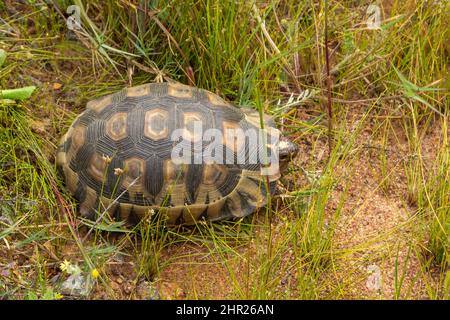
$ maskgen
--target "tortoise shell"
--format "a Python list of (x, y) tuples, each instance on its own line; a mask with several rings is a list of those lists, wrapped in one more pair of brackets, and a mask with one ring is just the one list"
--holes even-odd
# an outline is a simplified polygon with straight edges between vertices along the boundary
[[(201, 122), (203, 132), (211, 127), (223, 131), (228, 128), (245, 129), (260, 127), (260, 114), (254, 110), (234, 107), (209, 91), (179, 84), (167, 83), (152, 83), (124, 89), (119, 92), (88, 102), (86, 110), (77, 117), (61, 140), (57, 156), (57, 164), (64, 177), (67, 188), (78, 201), (80, 214), (90, 219), (95, 219), (106, 210), (112, 218), (136, 224), (142, 217), (158, 212), (166, 215), (168, 224), (192, 224), (201, 219), (213, 220), (246, 216), (267, 203), (268, 193), (273, 193), (279, 174), (267, 176), (261, 174), (262, 164), (210, 163), (176, 164), (170, 156), (175, 143), (171, 136), (175, 129), (181, 128), (189, 135), (195, 122)], [(244, 143), (244, 148), (235, 141), (228, 141), (225, 137), (222, 142), (224, 152), (231, 152), (235, 157), (240, 151), (247, 155), (262, 151), (254, 144)], [(275, 127), (274, 121), (264, 114), (265, 127)]]

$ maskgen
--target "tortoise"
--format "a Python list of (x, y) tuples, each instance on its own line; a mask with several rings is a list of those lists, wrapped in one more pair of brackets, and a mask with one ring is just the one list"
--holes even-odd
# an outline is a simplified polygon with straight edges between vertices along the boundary
[[(279, 171), (271, 174), (261, 172), (271, 164), (260, 160), (241, 163), (234, 161), (223, 162), (201, 160), (182, 163), (173, 159), (174, 146), (184, 144), (203, 151), (212, 141), (200, 141), (194, 125), (200, 126), (205, 134), (210, 128), (224, 134), (227, 129), (246, 130), (256, 130), (262, 128), (259, 111), (249, 108), (238, 108), (225, 101), (217, 95), (205, 90), (177, 83), (166, 82), (147, 84), (126, 88), (118, 92), (88, 102), (85, 111), (78, 115), (60, 141), (56, 160), (58, 169), (65, 178), (66, 187), (79, 203), (80, 216), (93, 220), (106, 213), (113, 219), (135, 224), (143, 218), (156, 213), (163, 214), (169, 225), (180, 224), (193, 224), (200, 220), (212, 221), (229, 218), (247, 216), (266, 204), (269, 194), (274, 194), (276, 182), (280, 176)], [(276, 152), (282, 169), (297, 152), (297, 145), (282, 137), (272, 145), (253, 143), (248, 137), (236, 136), (230, 138), (226, 134), (217, 140), (217, 155), (230, 155), (234, 160), (243, 155), (247, 161), (254, 153)], [(275, 129), (275, 121), (269, 116), (262, 113), (264, 130)], [(174, 141), (173, 134), (179, 128), (185, 138)]]

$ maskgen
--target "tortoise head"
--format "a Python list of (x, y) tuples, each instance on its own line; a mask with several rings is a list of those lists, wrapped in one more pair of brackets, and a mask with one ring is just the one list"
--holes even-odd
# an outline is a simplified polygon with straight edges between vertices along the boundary
[(298, 145), (283, 137), (281, 137), (278, 145), (279, 151), (279, 161), (280, 171), (282, 172), (287, 168), (288, 164), (297, 154), (299, 150), (299, 149)]

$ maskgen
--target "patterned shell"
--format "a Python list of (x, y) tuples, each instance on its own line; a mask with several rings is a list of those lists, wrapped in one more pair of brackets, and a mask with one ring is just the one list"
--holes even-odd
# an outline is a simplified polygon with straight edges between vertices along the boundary
[[(168, 224), (192, 224), (201, 219), (214, 220), (248, 215), (267, 202), (268, 190), (272, 194), (278, 176), (263, 176), (261, 172), (262, 164), (221, 164), (213, 163), (187, 164), (176, 164), (170, 159), (174, 142), (170, 137), (175, 128), (182, 128), (188, 133), (192, 133), (193, 122), (201, 121), (203, 132), (211, 127), (223, 131), (229, 128), (246, 130), (260, 127), (260, 117), (258, 112), (248, 109), (234, 107), (216, 95), (205, 90), (179, 84), (165, 83), (154, 83), (124, 89), (119, 92), (88, 102), (87, 109), (76, 118), (62, 139), (57, 153), (57, 164), (65, 179), (67, 188), (79, 202), (79, 211), (82, 216), (93, 219), (106, 210), (115, 219), (135, 224), (143, 217), (156, 212), (166, 215)], [(257, 146), (246, 143), (241, 147), (234, 138), (231, 142), (224, 138), (222, 142), (224, 151), (228, 148), (235, 155), (240, 152), (248, 154), (260, 151)], [(264, 114), (265, 126), (274, 127), (274, 122)]]

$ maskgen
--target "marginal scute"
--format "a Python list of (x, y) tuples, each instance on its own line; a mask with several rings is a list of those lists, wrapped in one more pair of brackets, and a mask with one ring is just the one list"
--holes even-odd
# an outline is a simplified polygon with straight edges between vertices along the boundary
[(179, 84), (173, 83), (175, 84), (170, 83), (172, 84), (168, 84), (168, 95), (173, 97), (186, 99), (187, 98), (192, 98), (193, 94), (193, 91), (191, 87), (185, 85)]
[(127, 89), (127, 96), (130, 97), (139, 97), (146, 96), (151, 94), (151, 86), (147, 84), (143, 84), (145, 85), (134, 86), (136, 87), (131, 87)]
[(192, 224), (199, 220), (200, 216), (206, 211), (207, 207), (206, 205), (197, 205), (193, 204), (195, 205), (187, 206), (185, 207), (182, 214), (183, 220), (186, 224)]
[[(248, 122), (257, 128), (261, 128), (261, 116), (259, 112), (257, 110), (249, 108), (240, 108), (241, 111), (245, 114), (245, 118), (247, 122)], [(262, 114), (263, 118), (264, 128), (269, 128), (267, 127), (275, 128), (275, 123), (274, 119), (270, 116), (264, 113)]]
[(79, 177), (77, 173), (76, 173), (71, 169), (67, 166), (63, 168), (66, 179), (66, 184), (68, 189), (71, 193), (75, 193), (77, 189), (77, 186), (79, 181)]
[(219, 106), (230, 105), (226, 102), (221, 98), (217, 95), (210, 92), (207, 92), (206, 94), (209, 102), (214, 105)]
[(86, 195), (84, 200), (80, 205), (80, 212), (83, 217), (95, 217), (95, 213), (97, 209), (95, 206), (98, 196), (95, 190), (87, 186), (86, 187)]
[(113, 97), (112, 95), (108, 95), (91, 101), (87, 103), (87, 108), (88, 110), (92, 110), (99, 114), (100, 113), (108, 106), (112, 105)]
[(77, 126), (79, 127), (75, 127), (73, 131), (71, 136), (72, 140), (72, 144), (74, 149), (77, 150), (84, 144), (86, 137), (86, 128), (81, 126)]
[(69, 150), (67, 150), (67, 155), (65, 160), (69, 162), (72, 158), (85, 143), (86, 141), (86, 127), (82, 126), (78, 126), (74, 127), (71, 127), (66, 135), (66, 139), (70, 138), (71, 142)]
[(143, 206), (135, 205), (127, 203), (121, 203), (118, 205), (118, 209), (113, 211), (117, 214), (117, 218), (130, 224), (136, 224), (138, 221), (147, 216), (150, 216), (152, 208), (147, 206)]
[(220, 200), (214, 203), (210, 204), (207, 210), (207, 215), (209, 220), (212, 221), (218, 220), (222, 218), (221, 211), (224, 205), (227, 198), (221, 198)]
[(178, 221), (181, 215), (182, 215), (183, 207), (171, 208), (163, 207), (159, 209), (159, 213), (166, 216), (166, 223), (169, 225), (173, 225), (177, 224)]
[(241, 198), (238, 193), (234, 192), (228, 196), (227, 199), (226, 204), (227, 208), (234, 217), (242, 217), (248, 214), (242, 207)]
[(57, 152), (56, 161), (57, 165), (62, 167), (63, 166), (67, 163), (67, 153), (63, 151), (59, 151)]
[(124, 221), (128, 221), (127, 220), (133, 208), (133, 205), (128, 203), (120, 203), (119, 206), (119, 216), (120, 220)]
[(104, 211), (107, 211), (110, 217), (110, 218), (114, 218), (114, 214), (119, 205), (119, 203), (114, 199), (110, 199), (103, 196), (100, 196), (99, 201), (100, 210), (103, 214)]
[(134, 213), (136, 214), (139, 219), (141, 219), (146, 216), (150, 212), (150, 208), (146, 206), (144, 206), (134, 205), (133, 208)]
[(265, 187), (261, 180), (259, 184), (257, 184), (253, 181), (247, 177), (243, 176), (239, 182), (236, 188), (236, 193), (240, 195), (241, 197), (244, 196), (246, 201), (252, 206), (257, 207), (264, 205), (267, 201), (265, 193), (260, 191)]

